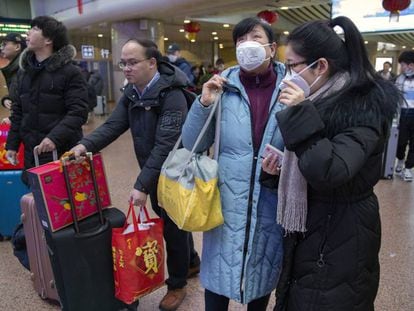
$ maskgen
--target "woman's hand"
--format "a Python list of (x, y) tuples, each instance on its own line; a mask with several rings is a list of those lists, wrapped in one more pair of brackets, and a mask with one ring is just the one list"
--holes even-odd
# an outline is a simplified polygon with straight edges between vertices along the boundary
[(288, 106), (291, 106), (296, 105), (300, 103), (305, 100), (305, 98), (303, 90), (294, 83), (290, 81), (286, 80), (283, 80), (283, 83), (287, 85), (286, 87), (281, 90), (279, 97), (279, 102)]
[(207, 107), (211, 105), (214, 101), (217, 95), (222, 92), (223, 84), (228, 80), (216, 74), (205, 83), (203, 84), (201, 97), (200, 101), (202, 105)]
[(273, 154), (270, 154), (263, 159), (262, 163), (262, 167), (263, 171), (271, 175), (279, 175), (280, 173), (280, 167), (279, 163), (278, 158), (277, 156)]

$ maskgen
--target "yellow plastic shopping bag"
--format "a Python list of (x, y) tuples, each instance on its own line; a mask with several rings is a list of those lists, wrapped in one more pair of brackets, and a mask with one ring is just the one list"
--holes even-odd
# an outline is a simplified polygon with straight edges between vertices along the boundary
[[(193, 152), (197, 146), (204, 134), (216, 110), (220, 111), (220, 96), (217, 96), (216, 102), (191, 151), (184, 148), (178, 149), (181, 140), (181, 136), (170, 153), (162, 167), (158, 183), (158, 197), (159, 205), (164, 208), (167, 213), (180, 229), (188, 231), (207, 231), (224, 223), (221, 207), (220, 193), (218, 186), (218, 164), (216, 159), (212, 159), (205, 155)], [(217, 115), (215, 144), (216, 150), (214, 154), (217, 159), (219, 144), (219, 126), (220, 114)]]

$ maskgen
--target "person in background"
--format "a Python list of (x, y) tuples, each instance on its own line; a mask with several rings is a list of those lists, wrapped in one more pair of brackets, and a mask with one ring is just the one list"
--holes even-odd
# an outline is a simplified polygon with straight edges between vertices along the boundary
[(132, 134), (136, 157), (140, 166), (141, 170), (131, 191), (130, 198), (136, 206), (145, 206), (149, 195), (152, 208), (156, 214), (164, 220), (164, 237), (166, 242), (168, 277), (166, 281), (168, 291), (159, 304), (160, 309), (165, 311), (176, 310), (182, 303), (186, 295), (187, 278), (199, 273), (200, 260), (194, 248), (192, 234), (179, 229), (158, 204), (157, 195), (157, 185), (161, 167), (180, 135), (182, 126), (187, 114), (187, 103), (182, 90), (186, 85), (186, 75), (174, 66), (161, 60), (161, 55), (156, 44), (150, 40), (140, 39), (129, 39), (122, 48), (120, 66), (128, 82), (121, 98), (106, 122), (80, 141), (72, 150), (77, 158), (86, 151), (97, 152), (113, 142), (129, 128)]
[[(205, 311), (220, 311), (228, 309), (230, 299), (246, 304), (249, 311), (262, 311), (266, 310), (271, 292), (275, 289), (280, 274), (282, 255), (282, 229), (276, 222), (276, 214), (277, 194), (274, 188), (262, 185), (259, 180), (262, 167), (273, 173), (277, 172), (276, 158), (271, 156), (261, 159), (265, 145), (269, 143), (278, 148), (284, 148), (281, 136), (277, 129), (275, 113), (284, 107), (277, 103), (278, 86), (284, 75), (284, 65), (273, 60), (277, 48), (273, 31), (270, 25), (257, 18), (248, 18), (238, 22), (233, 31), (233, 39), (236, 49), (236, 54), (239, 65), (226, 70), (220, 75), (215, 75), (203, 85), (202, 93), (192, 106), (183, 127), (182, 136), (184, 148), (191, 149), (207, 118), (215, 98), (222, 92), (220, 143), (218, 159), (219, 169), (219, 184), (224, 224), (203, 234), (203, 247), (200, 279), (205, 291)], [(199, 147), (199, 152), (208, 150), (214, 142), (215, 121), (213, 121)]]
[[(14, 93), (11, 89), (12, 82), (17, 76), (17, 72), (19, 68), (19, 58), (21, 54), (26, 47), (26, 43), (24, 38), (20, 34), (14, 33), (9, 33), (4, 37), (2, 42), (0, 46), (0, 52), (1, 56), (9, 61), (8, 65), (0, 69), (0, 70), (5, 78), (7, 87), (10, 93)], [(1, 102), (2, 106), (9, 110), (11, 110), (13, 99), (8, 95), (1, 98)], [(5, 123), (10, 123), (10, 118), (5, 118), (1, 121)], [(13, 83), (14, 85), (17, 83)]]
[(397, 77), (396, 82), (397, 87), (403, 92), (405, 103), (402, 105), (399, 123), (399, 132), (397, 152), (397, 159), (398, 159), (395, 171), (397, 174), (401, 174), (402, 179), (409, 182), (413, 181), (414, 153), (414, 51), (403, 51), (398, 59), (399, 65), (400, 63), (402, 73)]
[[(348, 17), (337, 17), (330, 21), (312, 21), (299, 26), (289, 34), (285, 51), (287, 74), (282, 83), (279, 101), (288, 107), (275, 115), (285, 144), (285, 149), (278, 188), (278, 221), (287, 233), (283, 272), (278, 286), (275, 311), (293, 311), (311, 310), (326, 311), (373, 311), (379, 283), (379, 253), (381, 241), (381, 226), (378, 201), (373, 188), (381, 176), (382, 156), (392, 122), (402, 98), (394, 83), (380, 78), (370, 63), (363, 39), (354, 23)], [(343, 37), (336, 34), (334, 27), (342, 27)]]
[(209, 64), (208, 64), (204, 74), (200, 77), (200, 81), (199, 82), (201, 86), (205, 83), (210, 79), (213, 77), (214, 73), (215, 70), (213, 65)]
[(200, 67), (202, 66), (192, 66), (191, 70), (194, 77), (194, 87), (189, 87), (189, 89), (198, 95), (201, 94), (201, 86), (200, 82), (201, 76), (201, 71)]
[(96, 96), (102, 96), (103, 94), (104, 85), (103, 80), (101, 76), (98, 71), (91, 71), (89, 76), (88, 83), (94, 88)]
[(194, 83), (194, 78), (193, 74), (191, 70), (192, 66), (190, 64), (185, 58), (181, 56), (181, 49), (179, 45), (175, 43), (173, 43), (167, 47), (167, 56), (169, 60), (170, 63), (176, 66), (185, 73), (188, 79), (188, 85), (193, 87)]
[[(56, 149), (59, 156), (74, 146), (82, 137), (82, 125), (87, 121), (88, 107), (88, 98), (86, 82), (79, 69), (71, 62), (76, 53), (75, 48), (69, 44), (66, 27), (60, 22), (50, 16), (39, 16), (32, 20), (30, 29), (26, 37), (27, 48), (20, 57), (20, 68), (14, 89), (11, 122), (11, 128), (6, 143), (7, 157), (15, 160), (19, 145), (22, 141), (25, 147), (24, 162), (25, 169), (33, 167), (34, 163), (33, 148), (38, 145), (40, 165), (53, 160), (50, 152)], [(21, 178), (27, 185), (27, 175), (24, 171)]]
[(377, 72), (381, 75), (381, 77), (387, 80), (393, 80), (395, 79), (395, 75), (396, 74), (392, 73), (392, 64), (389, 62), (387, 61), (383, 63), (383, 69)]
[(221, 74), (221, 72), (223, 72), (225, 68), (224, 60), (222, 58), (218, 58), (215, 63), (214, 75), (215, 74)]

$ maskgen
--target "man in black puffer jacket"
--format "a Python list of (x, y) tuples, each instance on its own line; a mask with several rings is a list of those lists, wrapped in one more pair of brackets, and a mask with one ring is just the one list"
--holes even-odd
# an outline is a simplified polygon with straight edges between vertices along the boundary
[[(41, 15), (33, 20), (27, 38), (27, 48), (23, 53), (20, 59), (20, 68), (16, 81), (16, 86), (11, 88), (14, 92), (11, 97), (15, 99), (12, 109), (11, 126), (6, 145), (8, 159), (15, 160), (19, 144), (23, 141), (25, 148), (25, 170), (34, 166), (33, 148), (39, 144), (39, 155), (41, 164), (51, 161), (50, 151), (57, 149), (59, 155), (73, 147), (82, 137), (82, 125), (86, 122), (88, 111), (88, 100), (87, 85), (79, 69), (71, 63), (76, 53), (74, 47), (69, 45), (66, 27), (60, 22), (51, 17)], [(27, 177), (24, 173), (21, 178), (27, 183)]]
[(158, 204), (157, 195), (157, 185), (161, 167), (163, 163), (174, 146), (181, 133), (181, 129), (187, 114), (187, 101), (182, 89), (186, 86), (186, 78), (184, 73), (173, 66), (161, 60), (162, 56), (154, 42), (142, 39), (131, 39), (123, 46), (119, 66), (123, 71), (128, 83), (125, 87), (124, 93), (116, 107), (105, 123), (80, 141), (80, 144), (73, 148), (76, 158), (86, 151), (97, 152), (111, 143), (130, 128), (137, 159), (141, 169), (131, 192), (130, 197), (134, 204), (141, 207), (145, 205), (149, 195), (152, 208), (158, 215), (164, 219), (164, 237), (166, 242), (167, 256), (167, 265), (169, 277), (166, 281), (168, 288), (167, 293), (160, 303), (160, 310), (176, 310), (185, 298), (186, 292), (186, 278), (198, 272), (200, 263), (197, 253), (195, 252), (191, 233), (179, 229)]

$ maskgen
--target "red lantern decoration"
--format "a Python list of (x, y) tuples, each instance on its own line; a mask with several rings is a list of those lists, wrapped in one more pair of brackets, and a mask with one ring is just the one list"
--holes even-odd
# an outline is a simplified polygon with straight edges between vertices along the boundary
[(410, 6), (411, 0), (383, 0), (382, 4), (383, 8), (387, 11), (390, 11), (390, 21), (394, 20), (398, 22), (400, 13), (400, 11), (407, 9)]
[(277, 22), (279, 16), (278, 15), (276, 12), (274, 12), (267, 10), (263, 10), (257, 14), (258, 17), (270, 24)]
[(186, 38), (191, 41), (195, 41), (196, 37), (196, 35), (201, 29), (200, 24), (197, 22), (192, 22), (184, 24), (184, 29), (186, 32)]
[(77, 0), (78, 9), (78, 13), (81, 14), (83, 13), (83, 4), (82, 0)]

